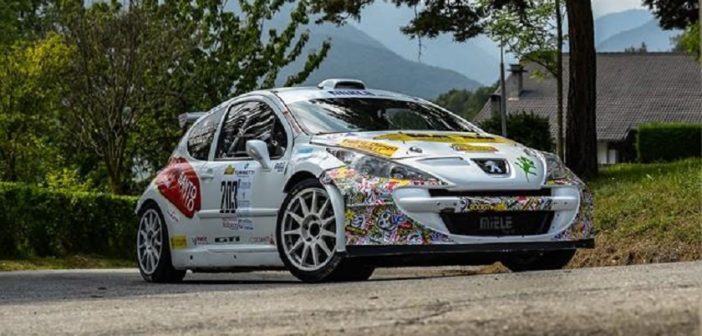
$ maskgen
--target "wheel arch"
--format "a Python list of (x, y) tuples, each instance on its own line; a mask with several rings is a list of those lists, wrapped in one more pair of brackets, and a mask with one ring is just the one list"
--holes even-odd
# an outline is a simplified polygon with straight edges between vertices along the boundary
[(318, 176), (308, 171), (304, 170), (303, 171), (299, 171), (292, 175), (288, 180), (285, 185), (283, 189), (283, 192), (287, 193), (296, 185), (302, 181), (306, 180), (307, 179), (318, 179)]

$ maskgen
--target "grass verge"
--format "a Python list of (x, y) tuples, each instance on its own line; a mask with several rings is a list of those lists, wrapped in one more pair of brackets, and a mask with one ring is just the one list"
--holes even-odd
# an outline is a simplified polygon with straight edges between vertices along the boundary
[(600, 176), (589, 183), (595, 195), (595, 224), (597, 231), (596, 248), (591, 250), (579, 250), (570, 267), (621, 265), (645, 263), (696, 260), (702, 257), (702, 159), (697, 158), (667, 163), (645, 164), (620, 164), (602, 169)]

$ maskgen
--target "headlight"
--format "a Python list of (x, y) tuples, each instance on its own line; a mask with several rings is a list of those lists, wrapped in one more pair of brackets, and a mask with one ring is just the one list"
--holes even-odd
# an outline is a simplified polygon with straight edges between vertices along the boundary
[(427, 181), (438, 181), (438, 179), (416, 169), (400, 164), (373, 156), (363, 154), (349, 150), (334, 148), (328, 148), (327, 151), (343, 162), (349, 167), (364, 175), (387, 178)]
[(557, 180), (564, 179), (568, 177), (567, 168), (557, 155), (551, 153), (545, 152), (540, 152), (544, 158), (546, 163), (547, 171), (547, 181), (552, 180)]

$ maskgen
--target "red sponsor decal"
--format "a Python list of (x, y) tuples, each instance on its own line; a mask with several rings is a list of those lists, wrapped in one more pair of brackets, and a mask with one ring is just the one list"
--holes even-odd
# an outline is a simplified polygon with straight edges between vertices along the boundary
[(171, 159), (166, 167), (156, 178), (155, 182), (162, 195), (174, 205), (181, 212), (188, 218), (192, 218), (195, 212), (200, 210), (201, 206), (200, 188), (199, 179), (196, 173), (190, 164), (183, 158), (177, 157)]

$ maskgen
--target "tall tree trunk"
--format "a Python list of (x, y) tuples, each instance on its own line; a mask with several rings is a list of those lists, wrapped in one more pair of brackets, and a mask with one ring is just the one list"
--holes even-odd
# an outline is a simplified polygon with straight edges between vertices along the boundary
[(570, 54), (569, 61), (569, 87), (567, 113), (566, 146), (565, 151), (567, 165), (578, 175), (585, 178), (591, 177), (597, 174), (596, 106), (596, 58), (594, 42), (594, 29), (591, 2), (580, 0), (566, 0), (568, 20)]
[(563, 55), (562, 51), (563, 43), (563, 30), (561, 6), (560, 0), (555, 0), (556, 14), (557, 42), (557, 68), (556, 70), (557, 88), (557, 155), (563, 160), (565, 160), (564, 143), (564, 138), (563, 93)]

